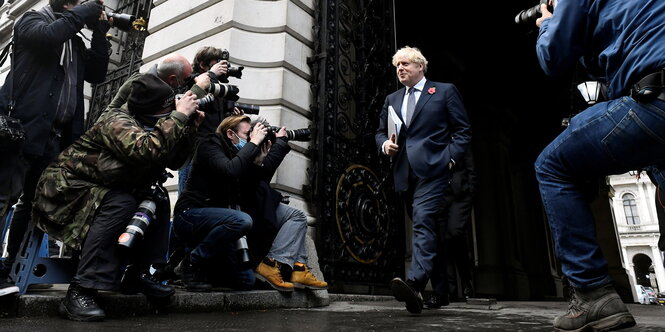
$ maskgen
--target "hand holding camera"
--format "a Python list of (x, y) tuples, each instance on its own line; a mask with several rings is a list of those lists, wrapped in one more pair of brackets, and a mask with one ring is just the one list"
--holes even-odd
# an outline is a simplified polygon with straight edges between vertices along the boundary
[(210, 87), (211, 83), (211, 81), (210, 77), (206, 74), (201, 74), (203, 75), (197, 75), (194, 79), (195, 84), (199, 86), (202, 89), (207, 91)]
[(188, 117), (195, 113), (198, 107), (198, 102), (195, 95), (191, 91), (187, 91), (186, 93), (179, 98), (176, 98), (176, 111), (184, 114), (188, 116)]
[(227, 75), (229, 65), (228, 61), (224, 60), (222, 60), (214, 64), (210, 69), (210, 71), (214, 73), (217, 76), (223, 76)]
[(553, 1), (549, 1), (549, 4), (540, 3), (540, 8), (542, 16), (536, 20), (536, 25), (540, 28), (541, 25), (543, 21), (544, 20), (548, 18), (552, 17), (552, 12), (548, 9), (552, 8), (551, 6)]
[(268, 133), (268, 128), (262, 124), (260, 123), (256, 123), (258, 124), (254, 125), (253, 129), (250, 134), (250, 142), (251, 142), (258, 146), (261, 146), (264, 140)]

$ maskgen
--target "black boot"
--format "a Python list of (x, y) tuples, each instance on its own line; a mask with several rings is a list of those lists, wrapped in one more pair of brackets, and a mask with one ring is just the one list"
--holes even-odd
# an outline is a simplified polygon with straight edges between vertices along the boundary
[(183, 260), (179, 266), (182, 281), (188, 291), (197, 292), (208, 292), (212, 289), (212, 285), (207, 282), (201, 267), (196, 265), (191, 262), (189, 253)]
[(95, 321), (101, 321), (106, 317), (105, 313), (98, 305), (95, 300), (96, 290), (81, 287), (77, 282), (72, 282), (69, 287), (66, 296), (61, 303), (59, 309), (61, 315), (71, 320), (88, 322)]
[(568, 312), (565, 314), (555, 318), (554, 323), (555, 330), (560, 331), (607, 331), (634, 326), (636, 322), (619, 296), (610, 283), (595, 289), (583, 291), (575, 288), (570, 301)]
[(167, 298), (175, 293), (175, 289), (171, 286), (163, 285), (150, 273), (147, 267), (136, 265), (131, 265), (127, 267), (122, 279), (121, 284), (122, 292), (128, 294), (142, 293), (148, 297), (163, 298)]

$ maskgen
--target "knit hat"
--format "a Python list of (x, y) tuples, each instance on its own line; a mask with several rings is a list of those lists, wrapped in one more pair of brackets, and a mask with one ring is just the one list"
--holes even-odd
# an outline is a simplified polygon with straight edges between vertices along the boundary
[(132, 82), (132, 88), (127, 102), (129, 111), (135, 114), (154, 114), (166, 108), (174, 105), (174, 99), (175, 95), (173, 89), (166, 83), (156, 76), (151, 74), (145, 74)]

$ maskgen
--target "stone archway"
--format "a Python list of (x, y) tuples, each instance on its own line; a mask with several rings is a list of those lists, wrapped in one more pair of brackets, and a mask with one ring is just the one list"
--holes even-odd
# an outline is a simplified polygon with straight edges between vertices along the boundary
[(647, 287), (652, 287), (650, 279), (650, 268), (652, 271), (652, 259), (648, 255), (642, 254), (636, 254), (632, 260), (634, 267), (634, 271), (637, 284)]

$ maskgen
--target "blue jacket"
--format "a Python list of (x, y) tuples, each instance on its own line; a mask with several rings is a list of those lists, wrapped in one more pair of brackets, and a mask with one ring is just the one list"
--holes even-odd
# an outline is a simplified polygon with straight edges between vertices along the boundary
[(665, 1), (661, 0), (559, 0), (551, 18), (544, 20), (541, 26), (537, 43), (537, 54), (541, 66), (548, 75), (560, 74), (571, 69), (580, 58), (589, 71), (596, 76), (606, 78), (608, 82), (608, 96), (613, 99), (628, 94), (631, 86), (643, 77), (665, 67)]
[[(63, 12), (61, 17), (49, 24), (46, 17), (37, 11), (28, 11), (14, 25), (14, 45), (13, 68), (5, 82), (10, 82), (13, 76), (15, 108), (12, 116), (21, 120), (26, 132), (26, 140), (23, 145), (23, 153), (40, 156), (44, 154), (52, 130), (58, 99), (66, 73), (59, 62), (63, 45), (67, 40), (72, 39), (73, 56), (78, 57), (78, 63), (84, 65), (78, 68), (76, 112), (68, 127), (61, 128), (63, 143), (71, 143), (84, 132), (84, 105), (83, 84), (85, 80), (91, 83), (100, 83), (104, 81), (109, 58), (108, 43), (103, 33), (94, 30), (90, 50), (86, 48), (81, 38), (76, 35), (83, 27), (86, 21), (98, 13), (90, 6), (80, 5)], [(9, 100), (10, 84), (5, 84), (0, 91), (0, 113), (7, 114), (6, 106)]]

